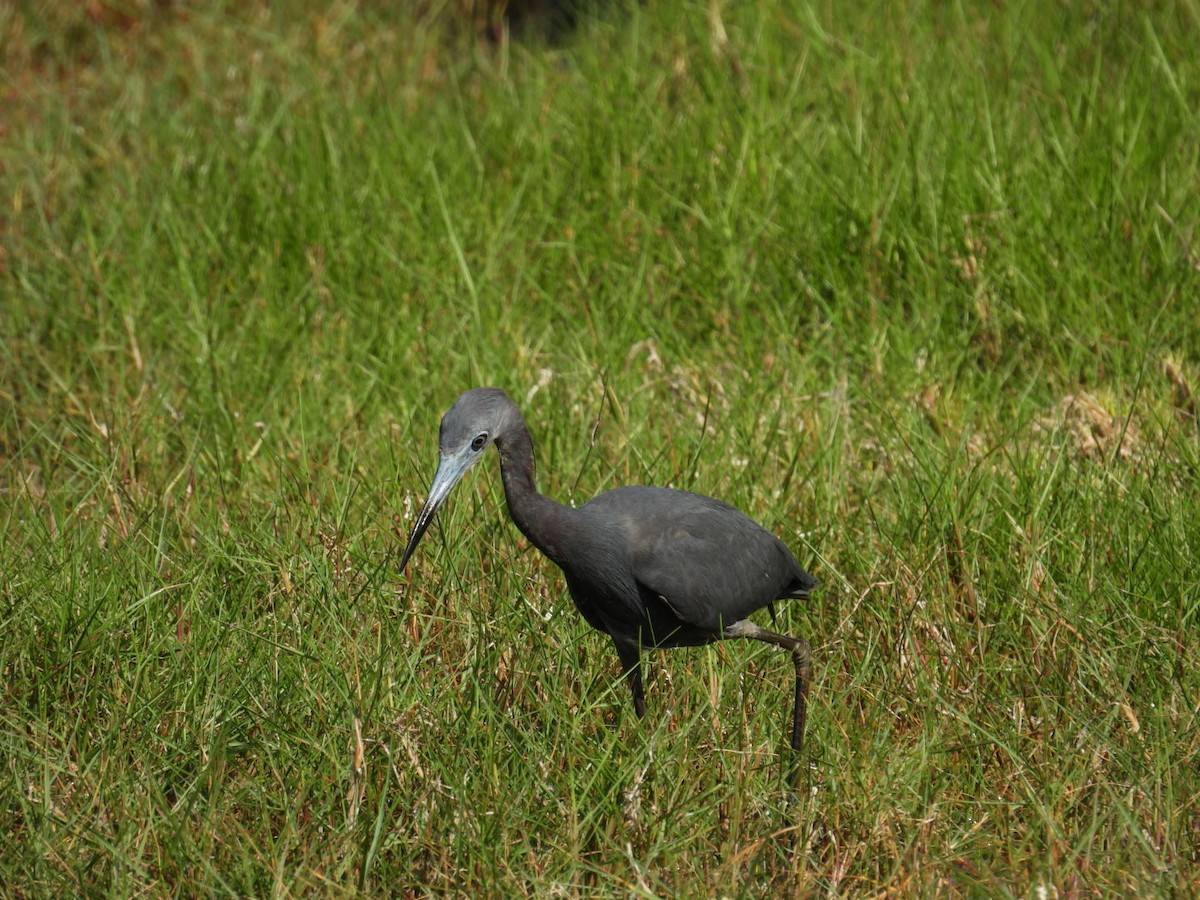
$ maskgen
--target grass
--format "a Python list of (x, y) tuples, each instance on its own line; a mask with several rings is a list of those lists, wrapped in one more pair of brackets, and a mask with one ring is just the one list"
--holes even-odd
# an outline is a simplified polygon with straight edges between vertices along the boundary
[[(11, 113), (1, 137), (0, 498), (4, 700), (1, 882), (12, 895), (457, 894), (476, 896), (1185, 895), (1200, 888), (1200, 654), (1199, 326), (1200, 72), (1192, 42), (1200, 6), (1181, 4), (685, 3), (610, 6), (557, 45), (476, 43), (447, 3), (416, 13), (370, 4), (16, 4), (0, 14)], [(803, 791), (794, 798), (783, 777), (791, 662), (779, 651), (741, 643), (652, 655), (647, 720), (632, 717), (610, 645), (576, 615), (557, 572), (507, 523), (494, 462), (454, 498), (404, 577), (397, 556), (435, 465), (437, 418), (463, 388), (485, 382), (505, 386), (525, 409), (538, 444), (542, 490), (573, 504), (620, 483), (672, 484), (724, 497), (777, 531), (824, 583), (812, 602), (781, 606), (780, 628), (812, 639), (816, 662)]]

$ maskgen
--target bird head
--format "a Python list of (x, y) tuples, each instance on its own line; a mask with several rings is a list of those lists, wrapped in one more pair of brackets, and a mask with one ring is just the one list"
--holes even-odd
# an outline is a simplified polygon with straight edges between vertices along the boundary
[(481, 459), (488, 446), (497, 441), (508, 427), (514, 414), (519, 417), (515, 406), (503, 391), (495, 388), (477, 388), (462, 394), (442, 419), (439, 434), (439, 465), (432, 482), (426, 502), (418, 515), (400, 564), (403, 570), (434, 517), (453, 489), (471, 467)]

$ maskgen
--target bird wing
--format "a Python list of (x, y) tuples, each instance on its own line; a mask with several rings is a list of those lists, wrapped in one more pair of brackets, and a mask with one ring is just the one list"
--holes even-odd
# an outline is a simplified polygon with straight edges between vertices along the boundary
[(663, 490), (656, 504), (643, 504), (649, 512), (638, 520), (631, 535), (633, 576), (644, 598), (662, 601), (682, 623), (713, 633), (782, 597), (802, 596), (816, 584), (800, 567), (788, 549), (773, 535), (729, 505), (701, 495)]

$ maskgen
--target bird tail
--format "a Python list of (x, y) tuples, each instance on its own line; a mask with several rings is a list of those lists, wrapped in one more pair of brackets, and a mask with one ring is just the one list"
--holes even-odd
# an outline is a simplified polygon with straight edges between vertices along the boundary
[(810, 574), (805, 571), (801, 570), (798, 577), (794, 579), (790, 589), (786, 596), (789, 598), (800, 599), (807, 599), (820, 585), (820, 581)]

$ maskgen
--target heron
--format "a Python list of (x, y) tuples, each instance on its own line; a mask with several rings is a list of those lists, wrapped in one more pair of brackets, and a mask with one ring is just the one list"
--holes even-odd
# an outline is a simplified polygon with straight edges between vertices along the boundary
[(747, 618), (755, 611), (768, 607), (774, 622), (776, 600), (808, 598), (820, 583), (800, 565), (782, 540), (728, 504), (694, 492), (649, 486), (623, 486), (606, 491), (574, 509), (537, 492), (533, 440), (518, 407), (500, 388), (482, 387), (464, 392), (442, 418), (439, 435), (439, 463), (425, 503), (418, 514), (400, 564), (402, 572), (450, 492), (493, 444), (497, 449), (509, 516), (526, 538), (562, 570), (570, 596), (587, 623), (612, 638), (638, 719), (647, 714), (640, 660), (643, 650), (696, 646), (733, 638), (752, 639), (790, 650), (795, 669), (795, 689), (790, 746), (797, 755), (803, 749), (807, 696), (811, 673), (811, 647), (806, 640), (764, 629)]

